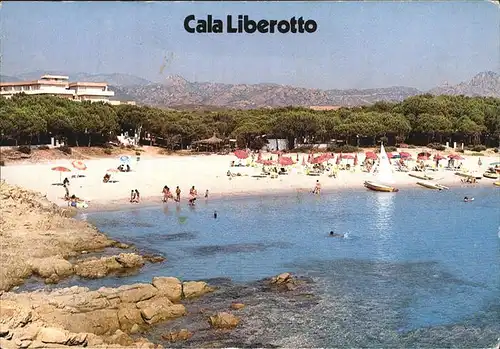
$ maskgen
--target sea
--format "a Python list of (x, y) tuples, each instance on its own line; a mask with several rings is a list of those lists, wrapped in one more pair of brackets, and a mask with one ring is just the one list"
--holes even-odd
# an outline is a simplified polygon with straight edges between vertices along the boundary
[[(364, 190), (348, 190), (314, 195), (310, 193), (211, 200), (199, 198), (194, 208), (185, 203), (159, 203), (149, 207), (131, 206), (118, 211), (87, 212), (80, 217), (94, 224), (105, 233), (120, 241), (134, 244), (140, 251), (165, 255), (166, 262), (149, 265), (135, 275), (77, 282), (88, 287), (114, 286), (136, 282), (150, 282), (154, 276), (174, 276), (184, 280), (207, 280), (221, 287), (216, 294), (201, 301), (221, 305), (227, 297), (250, 305), (244, 309), (241, 326), (228, 337), (210, 338), (211, 345), (250, 347), (359, 347), (482, 348), (496, 346), (500, 337), (500, 188), (492, 187), (463, 187), (450, 190), (404, 189), (397, 193), (381, 193)], [(261, 280), (285, 272), (308, 279), (307, 290), (295, 297), (262, 291)], [(208, 339), (200, 335), (200, 341), (182, 345), (202, 346)], [(473, 202), (464, 202), (464, 196), (475, 198)], [(331, 231), (344, 237), (330, 237)], [(159, 339), (158, 331), (149, 337)]]

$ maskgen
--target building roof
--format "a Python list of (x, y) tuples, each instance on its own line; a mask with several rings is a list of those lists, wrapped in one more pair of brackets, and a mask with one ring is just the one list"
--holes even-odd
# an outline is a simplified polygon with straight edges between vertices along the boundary
[(88, 87), (106, 87), (107, 85), (107, 83), (103, 82), (73, 82), (68, 85), (71, 87), (77, 87), (81, 86)]
[(4, 82), (0, 83), (1, 88), (2, 87), (15, 86), (46, 85), (54, 85), (67, 86), (68, 84), (67, 82), (61, 81), (56, 81), (38, 80), (34, 80), (36, 81), (31, 81), (11, 82)]
[(44, 75), (40, 78), (43, 79), (54, 79), (69, 80), (69, 78), (68, 76), (58, 75)]

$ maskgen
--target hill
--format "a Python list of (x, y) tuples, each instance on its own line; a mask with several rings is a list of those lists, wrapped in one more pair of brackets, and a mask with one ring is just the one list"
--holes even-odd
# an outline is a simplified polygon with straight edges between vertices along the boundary
[(454, 85), (447, 85), (435, 88), (428, 92), (435, 95), (455, 95), (478, 96), (494, 97), (499, 98), (500, 96), (500, 74), (490, 71), (482, 72), (473, 77), (471, 80)]
[(267, 107), (298, 106), (353, 106), (368, 105), (378, 101), (400, 101), (411, 96), (427, 93), (438, 95), (455, 95), (500, 97), (500, 74), (490, 71), (479, 73), (470, 80), (456, 85), (446, 85), (434, 88), (429, 91), (421, 91), (415, 88), (402, 86), (366, 89), (343, 89), (322, 90), (269, 83), (253, 84), (228, 84), (213, 82), (191, 82), (178, 75), (169, 76), (162, 82), (154, 82), (129, 74), (114, 73), (110, 74), (96, 74), (38, 71), (7, 78), (2, 81), (30, 80), (38, 78), (44, 74), (61, 74), (70, 76), (71, 81), (106, 81), (115, 92), (115, 99), (124, 100), (133, 100), (140, 104), (144, 104), (158, 107), (195, 109), (202, 108), (230, 108), (247, 109)]

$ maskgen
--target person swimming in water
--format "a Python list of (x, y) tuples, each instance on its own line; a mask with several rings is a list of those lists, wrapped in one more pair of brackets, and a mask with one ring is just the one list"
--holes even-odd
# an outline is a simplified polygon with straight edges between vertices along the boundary
[(474, 200), (474, 198), (468, 198), (467, 196), (465, 197), (464, 198), (464, 202), (469, 202)]
[(215, 218), (213, 219), (217, 219), (218, 213), (217, 215), (217, 211), (214, 211), (213, 217)]
[(335, 233), (332, 231), (330, 231), (330, 237), (335, 237), (344, 238), (344, 234), (341, 234)]

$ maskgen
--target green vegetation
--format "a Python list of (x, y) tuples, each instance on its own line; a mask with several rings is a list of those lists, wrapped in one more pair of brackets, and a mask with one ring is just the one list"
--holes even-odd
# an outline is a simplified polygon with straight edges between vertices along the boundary
[(381, 140), (392, 146), (397, 144), (430, 145), (435, 149), (442, 149), (442, 143), (448, 141), (463, 142), (475, 151), (481, 151), (488, 147), (498, 146), (500, 135), (500, 98), (422, 95), (409, 98), (399, 103), (378, 102), (368, 107), (342, 108), (335, 111), (315, 111), (305, 108), (292, 108), (210, 111), (184, 111), (166, 110), (144, 106), (119, 105), (113, 106), (101, 103), (75, 102), (55, 97), (18, 94), (11, 99), (0, 99), (0, 118), (1, 144), (23, 145), (47, 143), (51, 136), (64, 141), (69, 146), (105, 145), (123, 131), (139, 132), (144, 139), (149, 134), (154, 137), (156, 143), (170, 149), (185, 148), (196, 140), (212, 137), (213, 133), (222, 138), (237, 138), (239, 146), (258, 148), (264, 144), (264, 134), (269, 138), (287, 138), (292, 148), (298, 143), (329, 143), (333, 139), (343, 140), (343, 143), (334, 143), (329, 147), (334, 151), (341, 151), (340, 146), (370, 146)]

